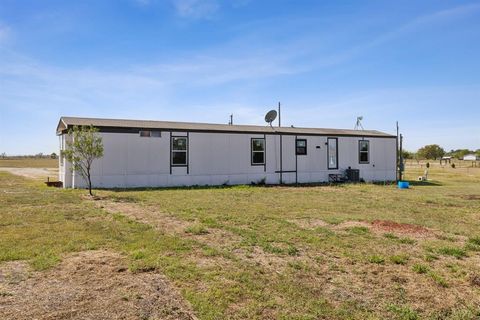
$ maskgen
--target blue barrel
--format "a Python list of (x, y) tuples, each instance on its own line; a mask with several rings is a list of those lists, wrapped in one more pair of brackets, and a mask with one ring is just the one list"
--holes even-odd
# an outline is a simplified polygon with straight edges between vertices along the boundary
[(409, 187), (409, 182), (405, 181), (399, 181), (398, 184), (398, 188), (401, 189), (408, 189)]

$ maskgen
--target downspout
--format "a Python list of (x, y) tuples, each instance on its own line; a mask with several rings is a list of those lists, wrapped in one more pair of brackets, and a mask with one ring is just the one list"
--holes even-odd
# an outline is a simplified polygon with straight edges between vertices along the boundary
[(295, 135), (295, 142), (294, 146), (295, 158), (295, 184), (298, 184), (298, 163), (297, 146), (297, 141), (298, 137), (299, 136)]
[(283, 156), (282, 147), (283, 142), (282, 140), (282, 136), (281, 132), (279, 137), (280, 143), (280, 184), (283, 184), (283, 165), (282, 160)]
[[(74, 162), (70, 165), (72, 165), (71, 172), (72, 170), (72, 189), (75, 189), (75, 179), (76, 173), (75, 168), (75, 164)], [(72, 145), (73, 145), (75, 141), (74, 142), (74, 137), (72, 134)]]
[(59, 139), (59, 146), (58, 163), (58, 180), (61, 181), (62, 181), (62, 174), (61, 170), (62, 168), (61, 164), (62, 142), (62, 136), (60, 135), (58, 135)]

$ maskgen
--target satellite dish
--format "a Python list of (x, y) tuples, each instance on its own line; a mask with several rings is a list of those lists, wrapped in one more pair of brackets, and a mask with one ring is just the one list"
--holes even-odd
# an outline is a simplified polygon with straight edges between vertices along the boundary
[(277, 111), (275, 110), (270, 110), (265, 116), (265, 121), (271, 125), (269, 126), (272, 126), (272, 122), (276, 119), (277, 115)]

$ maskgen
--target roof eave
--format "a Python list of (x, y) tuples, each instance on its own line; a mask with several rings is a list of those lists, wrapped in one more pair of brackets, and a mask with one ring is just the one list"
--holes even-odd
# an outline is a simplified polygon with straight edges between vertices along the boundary
[(63, 118), (64, 117), (61, 117), (57, 126), (56, 133), (57, 135), (61, 135), (65, 129), (66, 130), (68, 127), (68, 126), (65, 122)]

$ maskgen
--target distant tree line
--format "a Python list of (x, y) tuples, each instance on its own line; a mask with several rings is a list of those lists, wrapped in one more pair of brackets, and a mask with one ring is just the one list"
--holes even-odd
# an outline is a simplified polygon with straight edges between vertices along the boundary
[(475, 154), (480, 157), (480, 149), (475, 150), (463, 149), (450, 150), (448, 153), (443, 148), (436, 144), (431, 145), (427, 145), (417, 150), (416, 152), (412, 152), (404, 150), (402, 153), (404, 159), (429, 160), (438, 160), (445, 156), (449, 156), (453, 158), (459, 159), (463, 159), (463, 157), (469, 154)]
[(12, 155), (10, 156), (5, 153), (6, 152), (1, 152), (3, 153), (0, 153), (0, 158), (3, 159), (23, 159), (30, 158), (45, 159), (52, 158), (50, 159), (55, 159), (59, 156), (54, 152), (49, 154), (38, 153), (33, 155)]

